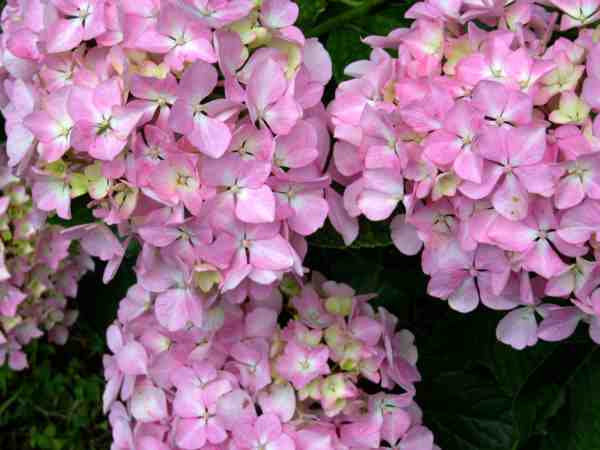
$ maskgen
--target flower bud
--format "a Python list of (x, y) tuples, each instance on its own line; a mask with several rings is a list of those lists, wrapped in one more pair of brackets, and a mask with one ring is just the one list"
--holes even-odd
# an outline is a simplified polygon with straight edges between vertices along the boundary
[(283, 279), (279, 286), (281, 291), (287, 296), (291, 298), (296, 296), (300, 294), (301, 290), (300, 286), (297, 280), (293, 276), (285, 275)]
[(334, 296), (326, 299), (325, 302), (325, 309), (331, 314), (337, 315), (343, 317), (348, 316), (352, 313), (353, 299), (350, 297), (346, 297)]
[(19, 316), (10, 317), (6, 316), (0, 316), (0, 323), (5, 332), (9, 332), (23, 322), (23, 319)]
[(89, 181), (87, 176), (82, 173), (74, 173), (69, 176), (69, 184), (71, 188), (71, 197), (74, 198), (84, 195), (88, 193), (88, 187)]
[(220, 273), (216, 270), (205, 270), (203, 271), (196, 271), (194, 274), (194, 280), (195, 286), (199, 289), (204, 293), (209, 293), (212, 289), (220, 284), (222, 280)]

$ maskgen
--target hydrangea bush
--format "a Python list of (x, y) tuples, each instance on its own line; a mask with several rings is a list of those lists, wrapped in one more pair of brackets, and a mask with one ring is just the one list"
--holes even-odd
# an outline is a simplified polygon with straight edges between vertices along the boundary
[[(596, 115), (600, 90), (598, 30), (586, 26), (597, 20), (598, 4), (556, 1), (540, 4), (525, 2), (494, 3), (453, 1), (449, 2), (426, 1), (414, 4), (405, 15), (414, 20), (410, 27), (397, 29), (386, 36), (370, 36), (363, 40), (373, 48), (369, 60), (356, 61), (345, 69), (351, 80), (341, 83), (328, 110), (336, 141), (332, 175), (344, 189), (344, 206), (351, 217), (363, 216), (372, 221), (390, 220), (391, 237), (400, 252), (412, 256), (422, 251), (422, 270), (431, 277), (427, 290), (431, 296), (446, 300), (452, 309), (468, 314), (481, 304), (491, 309), (511, 311), (497, 325), (497, 339), (520, 350), (541, 340), (558, 341), (571, 335), (579, 322), (588, 322), (590, 338), (600, 344), (600, 301), (597, 233), (600, 228), (600, 122)], [(336, 226), (349, 245), (355, 237), (356, 221)], [(576, 35), (574, 41), (563, 37), (568, 30)]]
[[(404, 255), (421, 254), (423, 272), (431, 277), (427, 291), (461, 313), (471, 312), (480, 304), (509, 313), (497, 324), (497, 339), (517, 349), (567, 338), (583, 320), (593, 341), (600, 344), (600, 270), (597, 259), (600, 218), (600, 101), (600, 33), (592, 27), (600, 17), (600, 4), (563, 1), (495, 3), (457, 0), (417, 2), (405, 13), (412, 25), (363, 39), (372, 49), (369, 59), (351, 62), (327, 109), (323, 103), (333, 64), (323, 45), (297, 28), (301, 0), (9, 0), (3, 11), (0, 45), (0, 100), (8, 142), (0, 158), (0, 357), (15, 371), (28, 366), (23, 347), (46, 331), (51, 342), (63, 344), (77, 315), (66, 303), (77, 295), (77, 283), (96, 258), (103, 262), (103, 283), (111, 283), (127, 255), (138, 253), (134, 268), (136, 280), (118, 306), (118, 318), (106, 331), (104, 411), (110, 419), (114, 450), (362, 450), (366, 449), (439, 450), (415, 400), (415, 383), (420, 381), (414, 337), (386, 308), (369, 303), (376, 295), (362, 295), (305, 267), (309, 238), (329, 220), (349, 247), (359, 236), (359, 217), (389, 223), (393, 242)], [(354, 9), (325, 25), (329, 28), (366, 13), (384, 0), (339, 0)], [(325, 9), (326, 0), (311, 5), (317, 16)]]
[[(94, 220), (57, 233), (66, 242), (76, 239), (87, 253), (106, 262), (104, 282), (112, 280), (133, 238), (142, 245), (136, 268), (138, 280), (119, 307), (119, 322), (108, 328), (107, 341), (113, 355), (104, 359), (107, 386), (103, 401), (113, 429), (115, 449), (271, 448), (275, 449), (314, 448), (314, 438), (323, 449), (370, 447), (384, 445), (427, 450), (433, 448), (433, 434), (421, 425), (421, 412), (413, 402), (416, 354), (410, 332), (395, 333), (396, 320), (383, 309), (375, 312), (347, 286), (320, 282), (295, 294), (286, 309), (275, 287), (288, 272), (299, 278), (304, 275), (305, 238), (322, 226), (333, 203), (332, 221), (349, 220), (325, 170), (329, 149), (327, 117), (320, 98), (331, 75), (331, 62), (322, 45), (293, 26), (299, 10), (290, 0), (208, 2), (13, 2), (4, 11), (3, 57), (6, 97), (8, 168), (30, 177), (35, 208), (71, 220), (71, 200), (87, 195)], [(298, 315), (281, 328), (277, 316), (291, 312), (295, 301)], [(403, 387), (404, 394), (391, 392), (395, 386)]]

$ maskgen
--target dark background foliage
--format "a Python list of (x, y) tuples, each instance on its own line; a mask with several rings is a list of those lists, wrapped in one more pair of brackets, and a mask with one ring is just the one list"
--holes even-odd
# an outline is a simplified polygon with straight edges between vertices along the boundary
[[(420, 353), (418, 365), (424, 380), (418, 385), (417, 399), (423, 410), (425, 423), (434, 431), (437, 443), (445, 450), (600, 450), (600, 383), (595, 381), (600, 374), (600, 355), (583, 330), (566, 342), (557, 344), (540, 343), (535, 348), (519, 352), (495, 341), (495, 327), (502, 314), (483, 310), (464, 316), (449, 310), (446, 304), (425, 295), (427, 278), (420, 272), (420, 259), (403, 257), (392, 247), (387, 225), (362, 223), (360, 240), (347, 249), (328, 226), (310, 240), (310, 250), (306, 265), (322, 272), (332, 279), (352, 284), (360, 292), (378, 292), (378, 304), (384, 305), (400, 318), (400, 324), (415, 333)], [(105, 351), (104, 332), (116, 315), (117, 304), (133, 281), (133, 255), (126, 260), (116, 279), (107, 287), (100, 282), (102, 267), (83, 279), (77, 301), (81, 314), (65, 348), (53, 347), (41, 342), (28, 350), (32, 369), (20, 373), (0, 369), (0, 450), (108, 450), (111, 440), (108, 425), (101, 411), (101, 397), (103, 388), (102, 355)], [(395, 27), (408, 25), (401, 17), (411, 2), (376, 0), (296, 0), (301, 8), (300, 26), (307, 35), (320, 37), (330, 52), (334, 63), (334, 79), (328, 89), (327, 98), (332, 98), (336, 83), (344, 80), (343, 69), (351, 61), (368, 56), (369, 50), (359, 39), (371, 34), (386, 34)], [(75, 210), (76, 222), (87, 214), (83, 202)]]

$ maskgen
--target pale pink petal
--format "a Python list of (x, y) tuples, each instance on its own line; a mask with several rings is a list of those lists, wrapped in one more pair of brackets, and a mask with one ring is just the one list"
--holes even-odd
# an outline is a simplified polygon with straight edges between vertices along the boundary
[(492, 201), (495, 209), (506, 218), (512, 220), (522, 220), (528, 215), (529, 195), (522, 185), (517, 177), (509, 172), (502, 183), (493, 194)]
[(252, 189), (244, 188), (238, 193), (235, 211), (238, 218), (247, 223), (262, 223), (273, 222), (275, 218), (275, 198), (271, 189), (267, 186), (263, 186), (257, 189)]
[(423, 247), (423, 242), (419, 237), (416, 228), (411, 224), (406, 224), (405, 215), (402, 214), (395, 217), (390, 225), (391, 231), (391, 236), (395, 246), (402, 254), (412, 256), (418, 254)]
[(261, 22), (268, 27), (273, 28), (281, 28), (293, 25), (297, 18), (299, 13), (298, 5), (289, 0), (266, 0), (262, 3), (261, 10)]
[(496, 336), (499, 341), (511, 346), (517, 350), (521, 350), (529, 346), (535, 345), (537, 341), (537, 323), (535, 317), (534, 310), (527, 307), (515, 309), (506, 315), (499, 323), (496, 330)]
[(287, 269), (293, 266), (294, 262), (289, 243), (279, 235), (270, 239), (253, 241), (249, 250), (250, 258), (250, 264), (258, 269), (273, 270), (282, 270)]
[(187, 299), (188, 293), (183, 289), (171, 289), (159, 295), (158, 296), (155, 303), (155, 314), (158, 322), (170, 331), (177, 331), (183, 329), (187, 323), (189, 319), (187, 304)]

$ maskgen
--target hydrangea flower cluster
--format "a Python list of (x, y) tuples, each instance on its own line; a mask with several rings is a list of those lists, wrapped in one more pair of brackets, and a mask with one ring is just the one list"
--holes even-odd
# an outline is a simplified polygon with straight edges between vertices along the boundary
[[(223, 292), (236, 289), (246, 280), (267, 286), (292, 270), (302, 276), (301, 261), (307, 248), (303, 238), (321, 227), (330, 210), (324, 193), (331, 179), (323, 171), (329, 148), (325, 111), (321, 103), (322, 92), (331, 75), (331, 60), (317, 39), (306, 39), (294, 25), (299, 7), (290, 0), (152, 0), (115, 2), (110, 0), (38, 1), (14, 0), (3, 10), (2, 60), (4, 69), (9, 164), (20, 172), (34, 174), (33, 198), (38, 208), (68, 220), (71, 216), (71, 200), (83, 196), (92, 197), (88, 207), (98, 221), (69, 230), (69, 237), (80, 239), (90, 254), (108, 262), (105, 281), (111, 280), (132, 237), (170, 257), (182, 259), (183, 279), (201, 265)], [(107, 226), (118, 227), (118, 239)]]
[[(421, 412), (413, 402), (415, 381), (419, 380), (412, 334), (395, 330), (396, 320), (384, 310), (375, 311), (348, 287), (320, 280), (294, 293), (286, 304), (278, 287), (287, 277), (304, 277), (305, 237), (320, 228), (330, 212), (333, 223), (350, 223), (339, 195), (329, 188), (330, 176), (324, 172), (330, 147), (326, 112), (320, 100), (331, 75), (331, 60), (317, 39), (306, 39), (294, 25), (299, 9), (292, 0), (158, 0), (128, 1), (94, 0), (12, 0), (3, 11), (0, 50), (4, 83), (3, 113), (6, 118), (8, 166), (31, 179), (33, 203), (39, 210), (70, 220), (72, 199), (90, 196), (88, 207), (96, 220), (60, 232), (61, 240), (78, 240), (84, 252), (107, 263), (103, 281), (112, 279), (132, 239), (142, 244), (135, 271), (139, 280), (120, 305), (119, 320), (106, 333), (112, 355), (105, 358), (106, 391), (103, 402), (114, 432), (113, 449), (325, 449), (393, 448), (434, 450), (432, 433), (421, 425)], [(391, 392), (398, 385), (405, 393)]]
[[(390, 219), (392, 240), (403, 254), (416, 255), (423, 249), (422, 268), (430, 277), (428, 294), (448, 301), (451, 308), (467, 314), (481, 304), (493, 309), (510, 311), (497, 327), (497, 339), (520, 350), (541, 340), (556, 341), (571, 335), (579, 322), (588, 322), (591, 339), (600, 344), (600, 273), (598, 267), (598, 232), (600, 228), (600, 91), (600, 30), (585, 27), (599, 18), (599, 1), (551, 0), (543, 5), (526, 1), (509, 2), (449, 1), (426, 0), (412, 5), (405, 17), (415, 19), (410, 28), (398, 29), (384, 37), (370, 36), (363, 41), (373, 48), (369, 59), (349, 64), (345, 73), (353, 79), (340, 84), (329, 111), (336, 139), (332, 177), (344, 188), (344, 205), (350, 216), (377, 221)], [(335, 225), (349, 244), (355, 238), (356, 220)], [(561, 35), (567, 29), (578, 34), (574, 42)]]
[(35, 207), (27, 183), (12, 174), (6, 166), (6, 161), (0, 161), (0, 209), (0, 367), (6, 363), (14, 370), (24, 370), (28, 365), (26, 355), (23, 350), (24, 346), (46, 334), (50, 342), (61, 346), (67, 341), (69, 333), (68, 329), (77, 319), (77, 310), (69, 308), (68, 300), (76, 297), (79, 279), (95, 266), (92, 259), (65, 235), (60, 227), (46, 224), (46, 213)]
[[(215, 294), (201, 321), (193, 315), (181, 322), (163, 302), (164, 297), (175, 297), (175, 293), (154, 293), (154, 280), (138, 268), (138, 281), (121, 302), (117, 321), (108, 329), (107, 338), (112, 354), (104, 357), (105, 375), (109, 381), (104, 394), (104, 409), (108, 411), (114, 439), (112, 450), (154, 450), (241, 449), (308, 450), (377, 449), (436, 450), (431, 432), (421, 424), (422, 413), (414, 401), (414, 383), (419, 380), (414, 336), (408, 330), (397, 330), (397, 319), (383, 308), (374, 309), (368, 302), (372, 295), (358, 295), (347, 285), (327, 281), (317, 273), (313, 273), (311, 283), (302, 284), (288, 275), (278, 287), (248, 289), (242, 299)], [(205, 284), (198, 277), (193, 289), (198, 296), (204, 295)]]

